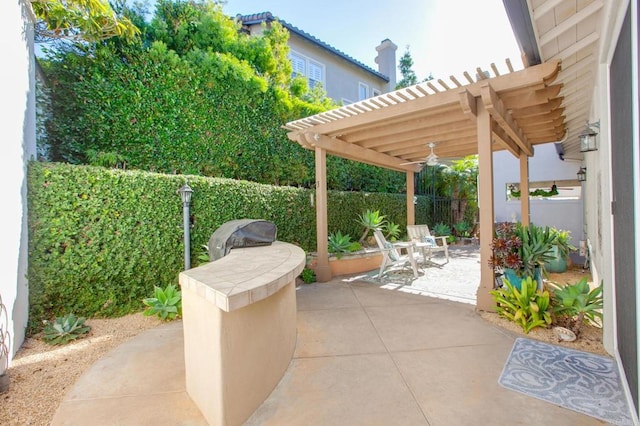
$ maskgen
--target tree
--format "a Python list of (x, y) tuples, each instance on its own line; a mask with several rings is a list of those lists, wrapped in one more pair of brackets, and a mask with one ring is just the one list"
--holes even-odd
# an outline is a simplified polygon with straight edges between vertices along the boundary
[(452, 216), (454, 223), (459, 223), (464, 220), (467, 205), (470, 199), (476, 199), (477, 187), (478, 165), (477, 155), (471, 155), (458, 160), (452, 161), (450, 166), (444, 166), (441, 171), (444, 185), (448, 194), (452, 199), (451, 210), (452, 208)]
[(409, 51), (409, 47), (407, 44), (405, 52), (400, 59), (398, 67), (402, 76), (402, 78), (396, 85), (395, 89), (398, 89), (408, 87), (417, 84), (417, 77), (415, 73), (412, 68), (414, 63)]
[(41, 24), (36, 26), (36, 37), (42, 40), (53, 39), (66, 39), (74, 41), (82, 40), (92, 42), (98, 41), (117, 36), (132, 40), (139, 34), (139, 30), (127, 17), (118, 16), (107, 0), (31, 0), (31, 4), (36, 17), (41, 20)]
[[(398, 67), (402, 75), (402, 79), (397, 83), (395, 88), (396, 90), (414, 85), (418, 83), (418, 79), (416, 73), (412, 70), (414, 63), (412, 57), (409, 50), (408, 44), (406, 47), (406, 51), (400, 59)], [(431, 74), (422, 81), (428, 81), (433, 79)]]

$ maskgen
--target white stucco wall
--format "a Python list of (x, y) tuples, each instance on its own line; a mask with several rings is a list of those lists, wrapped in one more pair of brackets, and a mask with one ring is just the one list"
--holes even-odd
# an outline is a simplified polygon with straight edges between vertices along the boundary
[[(530, 219), (532, 223), (541, 226), (548, 226), (570, 231), (571, 243), (578, 248), (580, 240), (584, 238), (584, 226), (583, 203), (582, 199), (568, 200), (530, 199)], [(507, 201), (505, 188), (507, 183), (519, 182), (520, 178), (519, 160), (507, 151), (499, 151), (494, 153), (494, 195), (495, 217), (496, 222), (511, 221), (515, 213), (517, 221), (521, 221), (520, 206), (520, 200)], [(535, 145), (534, 156), (529, 159), (529, 182), (542, 181), (576, 180), (581, 163), (566, 159), (561, 161), (553, 143)], [(579, 257), (572, 255), (575, 261), (580, 261)]]
[[(27, 255), (26, 188), (26, 163), (35, 153), (35, 77), (32, 22), (30, 8), (25, 0), (0, 1), (0, 50), (3, 54), (4, 62), (0, 76), (0, 105), (2, 112), (2, 126), (0, 126), (0, 138), (2, 142), (2, 154), (0, 158), (3, 185), (2, 221), (0, 221), (1, 248), (0, 263), (0, 295), (8, 313), (0, 317), (0, 325), (11, 334), (5, 343), (9, 346), (10, 360), (23, 342), (28, 316), (28, 290), (26, 277)], [(0, 363), (0, 369), (5, 367)]]

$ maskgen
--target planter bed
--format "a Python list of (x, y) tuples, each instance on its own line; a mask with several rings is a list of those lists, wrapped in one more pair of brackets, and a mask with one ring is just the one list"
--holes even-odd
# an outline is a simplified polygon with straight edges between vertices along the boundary
[[(331, 270), (332, 276), (351, 275), (378, 269), (382, 261), (382, 255), (379, 249), (370, 249), (368, 250), (345, 254), (339, 259), (334, 256), (329, 256), (329, 266)], [(307, 267), (315, 270), (317, 263), (316, 253), (310, 253)]]

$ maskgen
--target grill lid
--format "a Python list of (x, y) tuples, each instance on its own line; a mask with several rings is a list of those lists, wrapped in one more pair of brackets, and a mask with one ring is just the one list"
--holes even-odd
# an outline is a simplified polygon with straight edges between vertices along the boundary
[(208, 250), (210, 261), (219, 259), (227, 255), (232, 248), (249, 247), (269, 245), (276, 240), (277, 228), (275, 224), (266, 220), (256, 219), (239, 219), (226, 222), (219, 227), (211, 236), (208, 243)]

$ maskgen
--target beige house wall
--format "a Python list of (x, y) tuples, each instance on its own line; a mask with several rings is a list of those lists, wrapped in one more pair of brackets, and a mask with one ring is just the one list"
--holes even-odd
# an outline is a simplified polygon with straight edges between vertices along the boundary
[[(380, 93), (384, 93), (390, 90), (387, 86), (386, 82), (361, 68), (335, 55), (295, 34), (291, 34), (289, 41), (291, 52), (307, 57), (324, 66), (324, 87), (328, 96), (337, 101), (346, 101), (355, 102), (359, 101), (359, 82), (368, 86), (368, 97), (373, 96), (373, 88)], [(371, 48), (372, 56), (377, 56), (374, 47)]]

